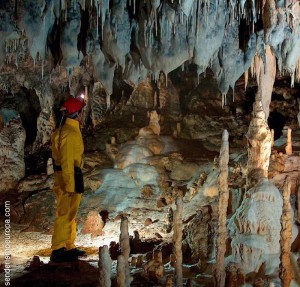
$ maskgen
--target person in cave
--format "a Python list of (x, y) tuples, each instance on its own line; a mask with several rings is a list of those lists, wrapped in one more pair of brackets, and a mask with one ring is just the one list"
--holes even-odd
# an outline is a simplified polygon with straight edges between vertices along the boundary
[(52, 239), (52, 251), (50, 260), (56, 262), (61, 262), (74, 261), (80, 256), (84, 256), (86, 251), (76, 248), (74, 243), (76, 238), (76, 219), (83, 191), (83, 179), (81, 169), (83, 165), (83, 158), (84, 147), (80, 128), (80, 124), (82, 120), (82, 113), (85, 103), (83, 99), (71, 97), (64, 102), (62, 109), (63, 113), (62, 119), (60, 124), (51, 137), (53, 163), (55, 174), (54, 185), (53, 190), (56, 196), (57, 205), (56, 218), (54, 224), (54, 229)]

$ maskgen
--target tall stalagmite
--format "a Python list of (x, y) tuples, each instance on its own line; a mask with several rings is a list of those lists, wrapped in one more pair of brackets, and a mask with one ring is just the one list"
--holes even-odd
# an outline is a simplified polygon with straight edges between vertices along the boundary
[(227, 229), (226, 225), (227, 215), (227, 211), (229, 195), (228, 182), (228, 173), (229, 151), (229, 145), (228, 141), (229, 135), (226, 129), (225, 131), (224, 129), (222, 137), (222, 144), (220, 152), (219, 160), (220, 174), (218, 179), (219, 191), (219, 203), (218, 207), (219, 212), (218, 219), (218, 230), (216, 248), (216, 264), (214, 272), (214, 280), (215, 286), (221, 287), (225, 286), (225, 274), (224, 257), (226, 250)]
[(172, 240), (173, 242), (174, 254), (176, 259), (175, 266), (175, 273), (176, 286), (181, 287), (183, 286), (182, 267), (182, 236), (183, 224), (182, 219), (183, 203), (182, 196), (178, 196), (176, 200), (176, 210), (174, 213), (174, 218), (173, 229), (174, 231)]
[(130, 287), (130, 281), (131, 283), (130, 276), (129, 265), (128, 263), (130, 251), (130, 245), (128, 229), (128, 218), (124, 217), (122, 217), (121, 221), (120, 232), (121, 230), (120, 239), (120, 243), (121, 253), (124, 257), (125, 264), (125, 268), (126, 278), (125, 277), (126, 283), (126, 287)]
[(281, 235), (280, 242), (281, 251), (280, 260), (280, 270), (279, 275), (282, 282), (282, 287), (289, 287), (293, 276), (293, 272), (290, 259), (291, 253), (292, 229), (292, 218), (290, 200), (291, 187), (291, 183), (289, 179), (287, 179), (284, 186), (283, 195), (283, 208), (281, 218), (281, 225), (282, 227), (280, 235)]
[(259, 168), (263, 170), (266, 178), (268, 174), (269, 161), (271, 152), (272, 138), (271, 133), (266, 120), (265, 113), (262, 106), (261, 100), (257, 97), (253, 105), (253, 117), (250, 123), (248, 131), (246, 135), (248, 142), (248, 164), (247, 162), (248, 176), (252, 170)]
[(126, 287), (126, 263), (125, 259), (123, 255), (119, 255), (117, 259), (117, 286), (120, 287)]
[(112, 260), (111, 260), (108, 248), (108, 246), (106, 245), (99, 247), (99, 260), (98, 264), (99, 268), (99, 277), (98, 286), (96, 287), (110, 287), (111, 285), (111, 272)]

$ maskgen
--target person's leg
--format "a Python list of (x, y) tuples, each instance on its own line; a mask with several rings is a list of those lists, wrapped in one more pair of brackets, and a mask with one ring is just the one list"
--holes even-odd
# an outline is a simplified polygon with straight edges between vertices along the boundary
[(69, 214), (69, 220), (71, 223), (71, 229), (70, 236), (66, 243), (66, 246), (67, 250), (70, 250), (75, 248), (76, 231), (76, 218), (78, 211), (82, 195), (77, 193), (73, 193), (71, 197), (70, 207)]
[(56, 250), (62, 248), (67, 247), (67, 243), (68, 243), (71, 237), (72, 229), (72, 221), (70, 221), (70, 215), (69, 217), (72, 198), (72, 194), (70, 197), (68, 193), (61, 191), (58, 193), (57, 200), (57, 212), (55, 221), (54, 226), (54, 230), (52, 238), (52, 250)]

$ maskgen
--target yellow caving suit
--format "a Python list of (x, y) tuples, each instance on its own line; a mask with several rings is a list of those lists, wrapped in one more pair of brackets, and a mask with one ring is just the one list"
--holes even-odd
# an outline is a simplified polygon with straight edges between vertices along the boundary
[(56, 218), (54, 225), (54, 230), (52, 238), (52, 250), (56, 250), (64, 247), (68, 250), (75, 248), (74, 244), (76, 236), (76, 218), (81, 198), (81, 194), (75, 192), (74, 167), (75, 166), (82, 168), (83, 162), (82, 158), (84, 149), (82, 137), (78, 120), (66, 118), (66, 122), (61, 128), (56, 130), (51, 137), (52, 147), (52, 156), (55, 162), (55, 165), (61, 167), (61, 171), (56, 171), (54, 177), (54, 186), (53, 190), (56, 196), (57, 205)]

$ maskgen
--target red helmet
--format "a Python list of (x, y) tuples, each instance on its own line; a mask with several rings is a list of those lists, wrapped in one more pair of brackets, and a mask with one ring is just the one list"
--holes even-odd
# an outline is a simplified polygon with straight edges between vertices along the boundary
[(68, 115), (72, 114), (76, 112), (79, 112), (85, 105), (85, 101), (79, 98), (75, 98), (71, 97), (65, 101), (63, 105), (63, 107), (66, 111)]

